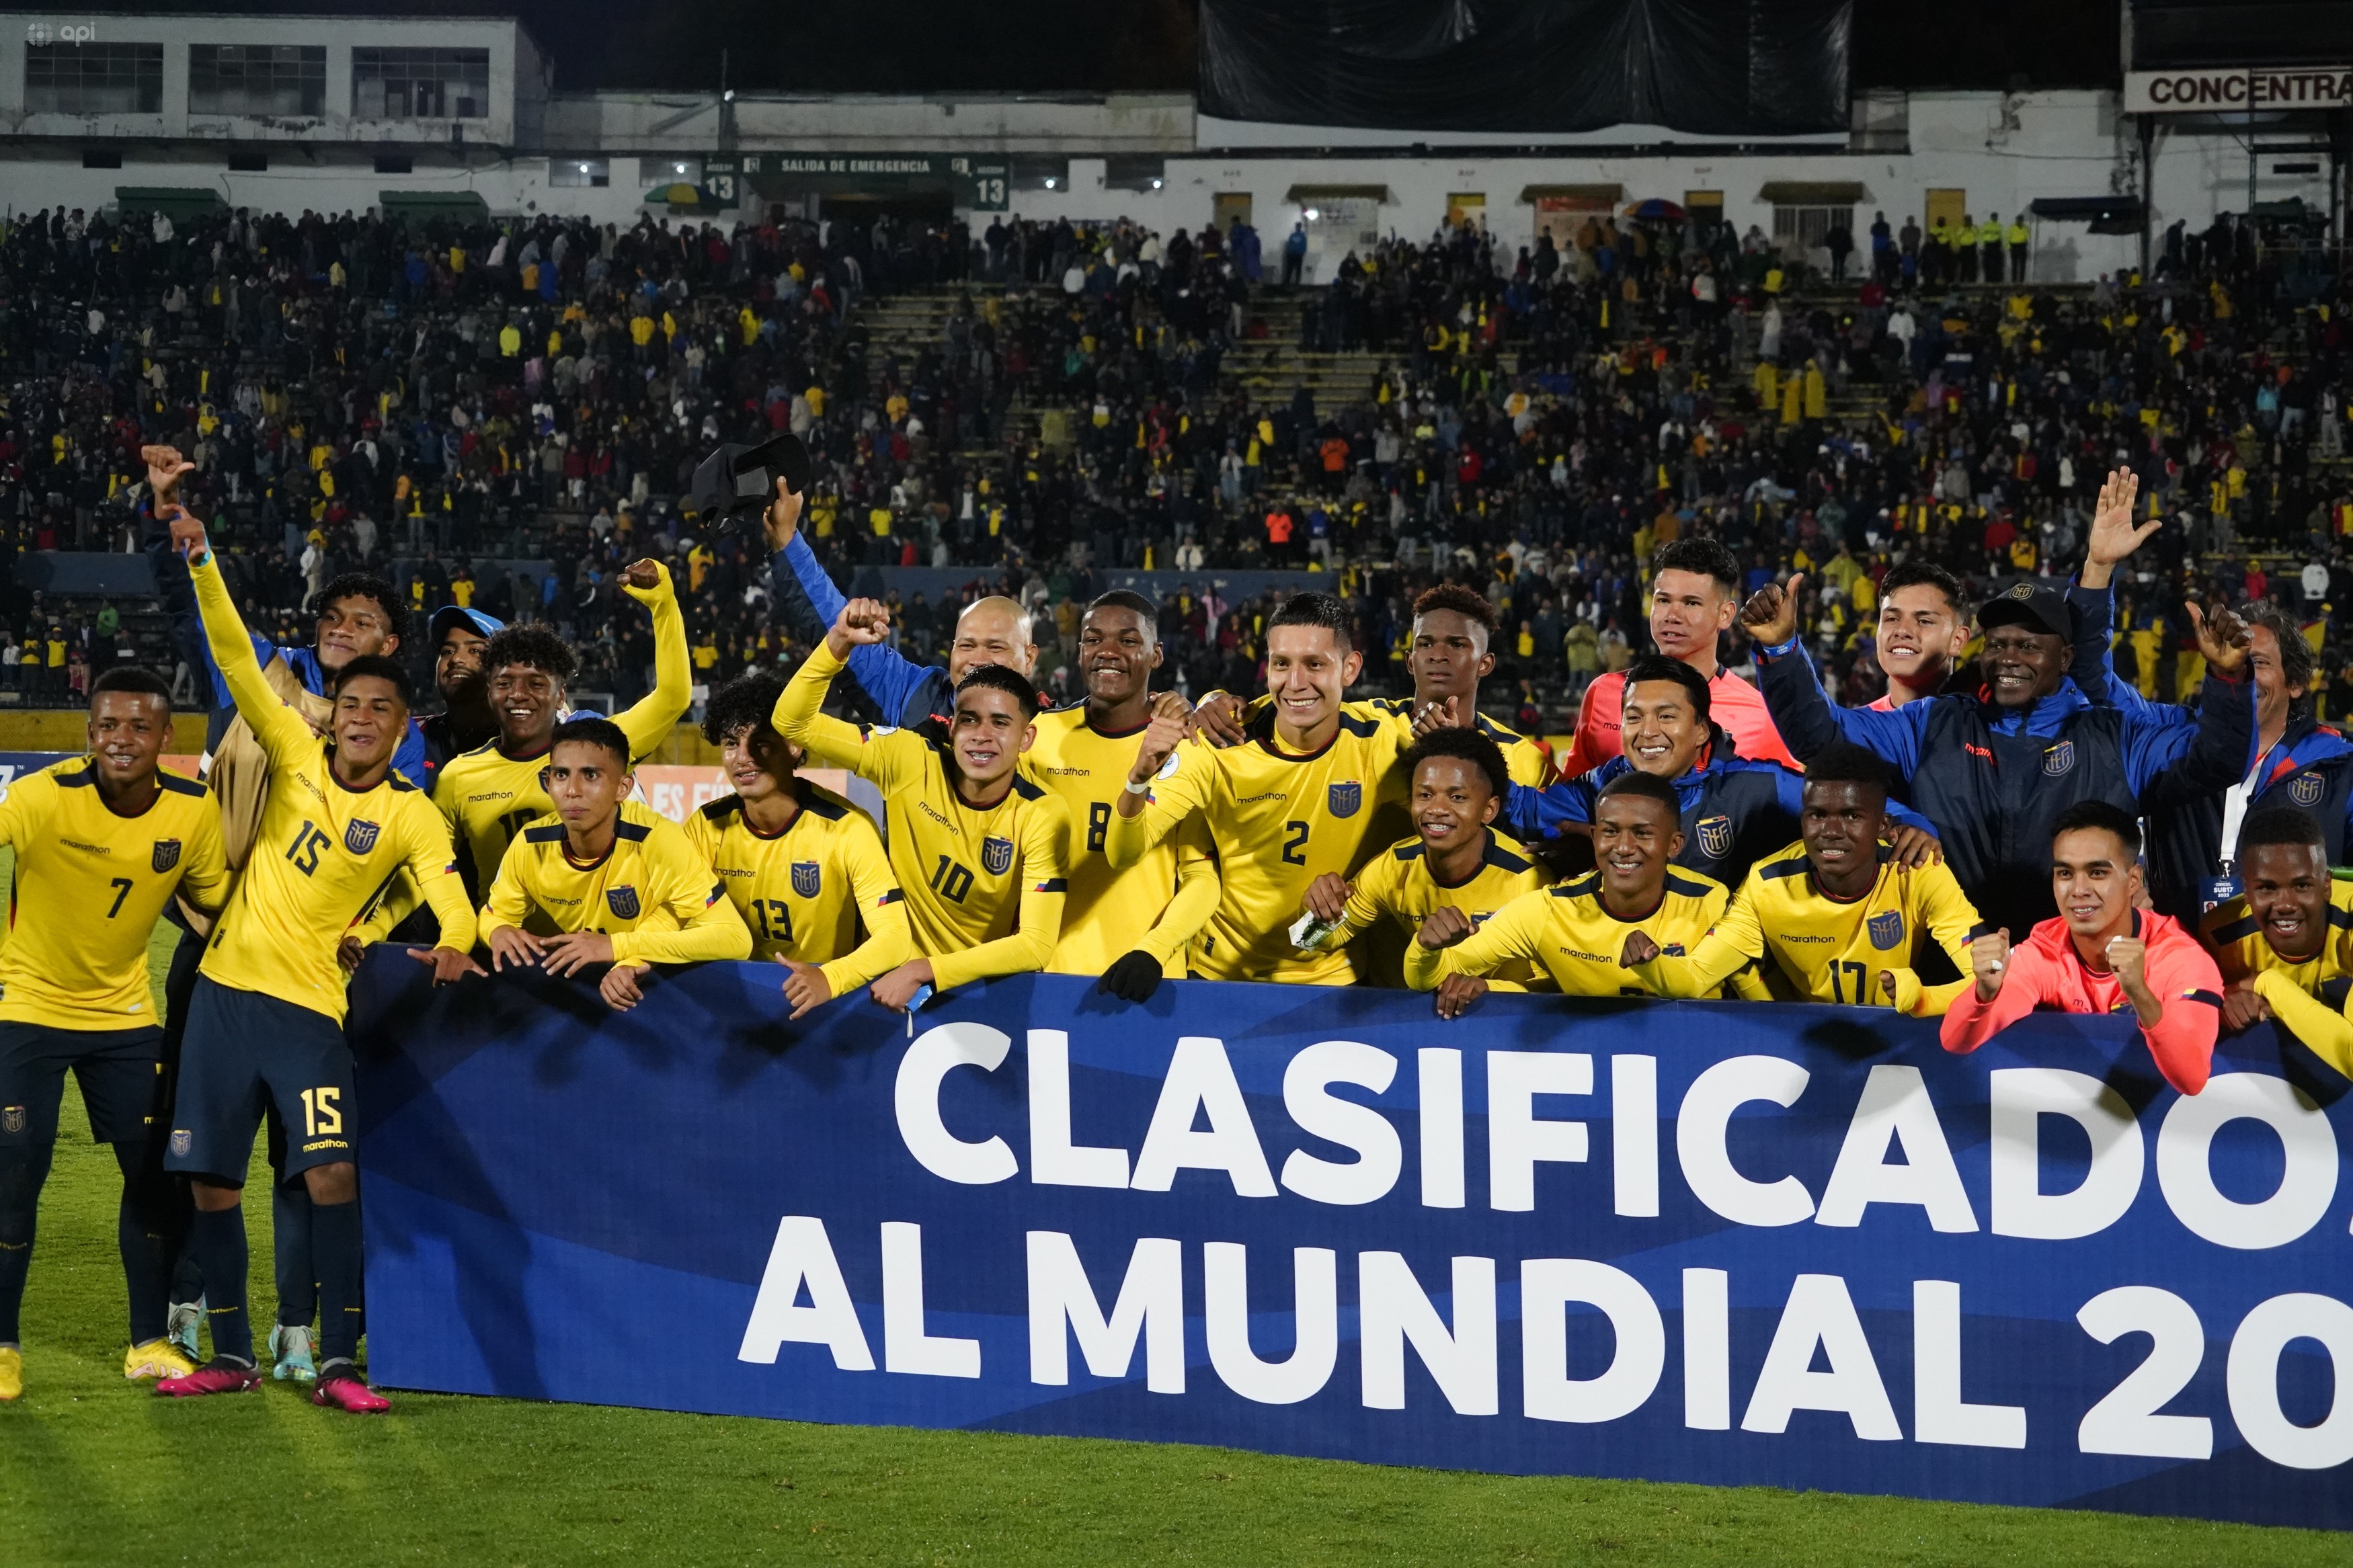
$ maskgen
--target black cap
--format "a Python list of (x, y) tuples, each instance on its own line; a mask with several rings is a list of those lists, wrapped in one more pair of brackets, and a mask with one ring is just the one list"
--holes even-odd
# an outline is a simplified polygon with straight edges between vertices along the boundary
[(779, 434), (754, 447), (725, 444), (708, 455), (697, 468), (688, 497), (696, 514), (707, 518), (764, 510), (775, 499), (776, 479), (781, 477), (795, 494), (806, 492), (812, 479), (812, 463), (804, 443), (787, 432)]
[(1980, 633), (2006, 625), (2023, 626), (2032, 631), (2058, 637), (2063, 642), (2072, 642), (2074, 634), (2072, 617), (2064, 597), (2056, 590), (2031, 581), (2021, 581), (1983, 605), (1977, 615)]

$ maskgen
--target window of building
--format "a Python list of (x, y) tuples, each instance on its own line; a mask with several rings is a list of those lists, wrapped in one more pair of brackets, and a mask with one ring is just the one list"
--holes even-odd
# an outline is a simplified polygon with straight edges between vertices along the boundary
[(554, 158), (549, 163), (549, 184), (554, 187), (607, 187), (610, 183), (609, 161), (605, 159)]
[(1777, 205), (1774, 209), (1774, 237), (1777, 241), (1794, 237), (1801, 247), (1809, 250), (1823, 246), (1827, 234), (1834, 227), (1845, 227), (1852, 238), (1853, 231), (1853, 210), (1852, 206), (1805, 205)]
[(78, 114), (159, 113), (162, 106), (163, 45), (137, 43), (28, 44), (26, 56), (25, 96), (26, 111)]
[(325, 47), (194, 44), (190, 48), (190, 112), (245, 116), (318, 116), (325, 112), (326, 56)]
[(480, 119), (489, 115), (489, 50), (483, 49), (443, 48), (354, 48), (353, 52), (353, 116), (364, 121), (432, 118)]

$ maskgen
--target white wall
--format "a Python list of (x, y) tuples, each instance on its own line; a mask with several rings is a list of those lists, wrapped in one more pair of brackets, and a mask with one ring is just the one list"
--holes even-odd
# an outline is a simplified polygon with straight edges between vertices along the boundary
[[(1483, 193), (1488, 226), (1507, 247), (1534, 244), (1535, 211), (1518, 199), (1529, 184), (1620, 183), (1630, 200), (1719, 189), (1732, 222), (1771, 229), (1767, 181), (1859, 181), (1858, 230), (1883, 210), (1895, 227), (1921, 213), (1926, 189), (1960, 188), (1974, 216), (2017, 214), (2040, 197), (2085, 197), (2137, 189), (2137, 131), (2111, 91), (1918, 92), (1902, 107), (1900, 152), (1754, 152), (1662, 148), (1635, 155), (1613, 153), (1354, 155), (1321, 151), (1189, 152), (1195, 121), (1189, 99), (1133, 94), (1087, 101), (889, 98), (748, 100), (738, 103), (738, 144), (744, 151), (1041, 151), (1069, 158), (1064, 188), (1016, 190), (1013, 215), (1042, 220), (1133, 218), (1161, 232), (1208, 224), (1218, 193), (1248, 192), (1270, 258), (1300, 213), (1284, 199), (1295, 184), (1385, 185), (1382, 230), (1423, 239), (1440, 223), (1451, 193)], [(550, 187), (546, 156), (419, 149), (416, 174), (379, 176), (357, 147), (275, 147), (268, 174), (229, 174), (222, 148), (198, 141), (129, 153), (121, 171), (82, 170), (74, 139), (0, 144), (0, 211), (107, 205), (118, 185), (211, 186), (234, 205), (338, 211), (374, 206), (382, 190), (479, 190), (494, 214), (583, 214), (606, 222), (634, 223), (665, 152), (702, 156), (716, 145), (716, 115), (704, 114), (657, 137), (649, 128), (695, 100), (690, 95), (616, 94), (552, 99), (545, 104), (546, 153), (606, 155), (612, 178), (607, 189)], [(2154, 227), (2246, 208), (2247, 156), (2237, 135), (2165, 123), (2157, 141)], [(2084, 224), (2033, 223), (2037, 279), (2081, 281), (2137, 264), (2138, 236), (2092, 236)], [(1158, 150), (1166, 156), (1162, 190), (1110, 189), (1105, 154)], [(2297, 195), (2326, 207), (2327, 176), (2273, 176), (2265, 158), (2257, 199)], [(0, 48), (0, 91), (12, 79)], [(991, 215), (968, 214), (976, 230)]]

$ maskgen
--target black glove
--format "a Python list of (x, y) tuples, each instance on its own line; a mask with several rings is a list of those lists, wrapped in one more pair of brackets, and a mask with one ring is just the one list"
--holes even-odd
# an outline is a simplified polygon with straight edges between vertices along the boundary
[(1111, 964), (1099, 980), (1097, 990), (1130, 1003), (1141, 1003), (1150, 1000), (1163, 979), (1163, 962), (1146, 952), (1135, 951), (1126, 954)]

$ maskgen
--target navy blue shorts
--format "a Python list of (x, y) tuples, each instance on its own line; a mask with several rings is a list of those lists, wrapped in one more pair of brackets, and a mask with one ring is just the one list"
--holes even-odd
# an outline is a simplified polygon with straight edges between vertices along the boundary
[(153, 1026), (125, 1030), (78, 1031), (23, 1022), (0, 1023), (0, 1160), (47, 1154), (58, 1133), (64, 1077), (69, 1068), (79, 1081), (95, 1142), (105, 1143), (142, 1142), (168, 1109), (169, 1082), (162, 1058), (162, 1029)]
[(225, 1184), (242, 1185), (265, 1109), (274, 1106), (287, 1129), (282, 1179), (311, 1168), (357, 1159), (353, 1061), (339, 1023), (316, 1011), (257, 993), (229, 988), (200, 974), (191, 1000), (165, 1165), (174, 1172), (220, 1178)]

